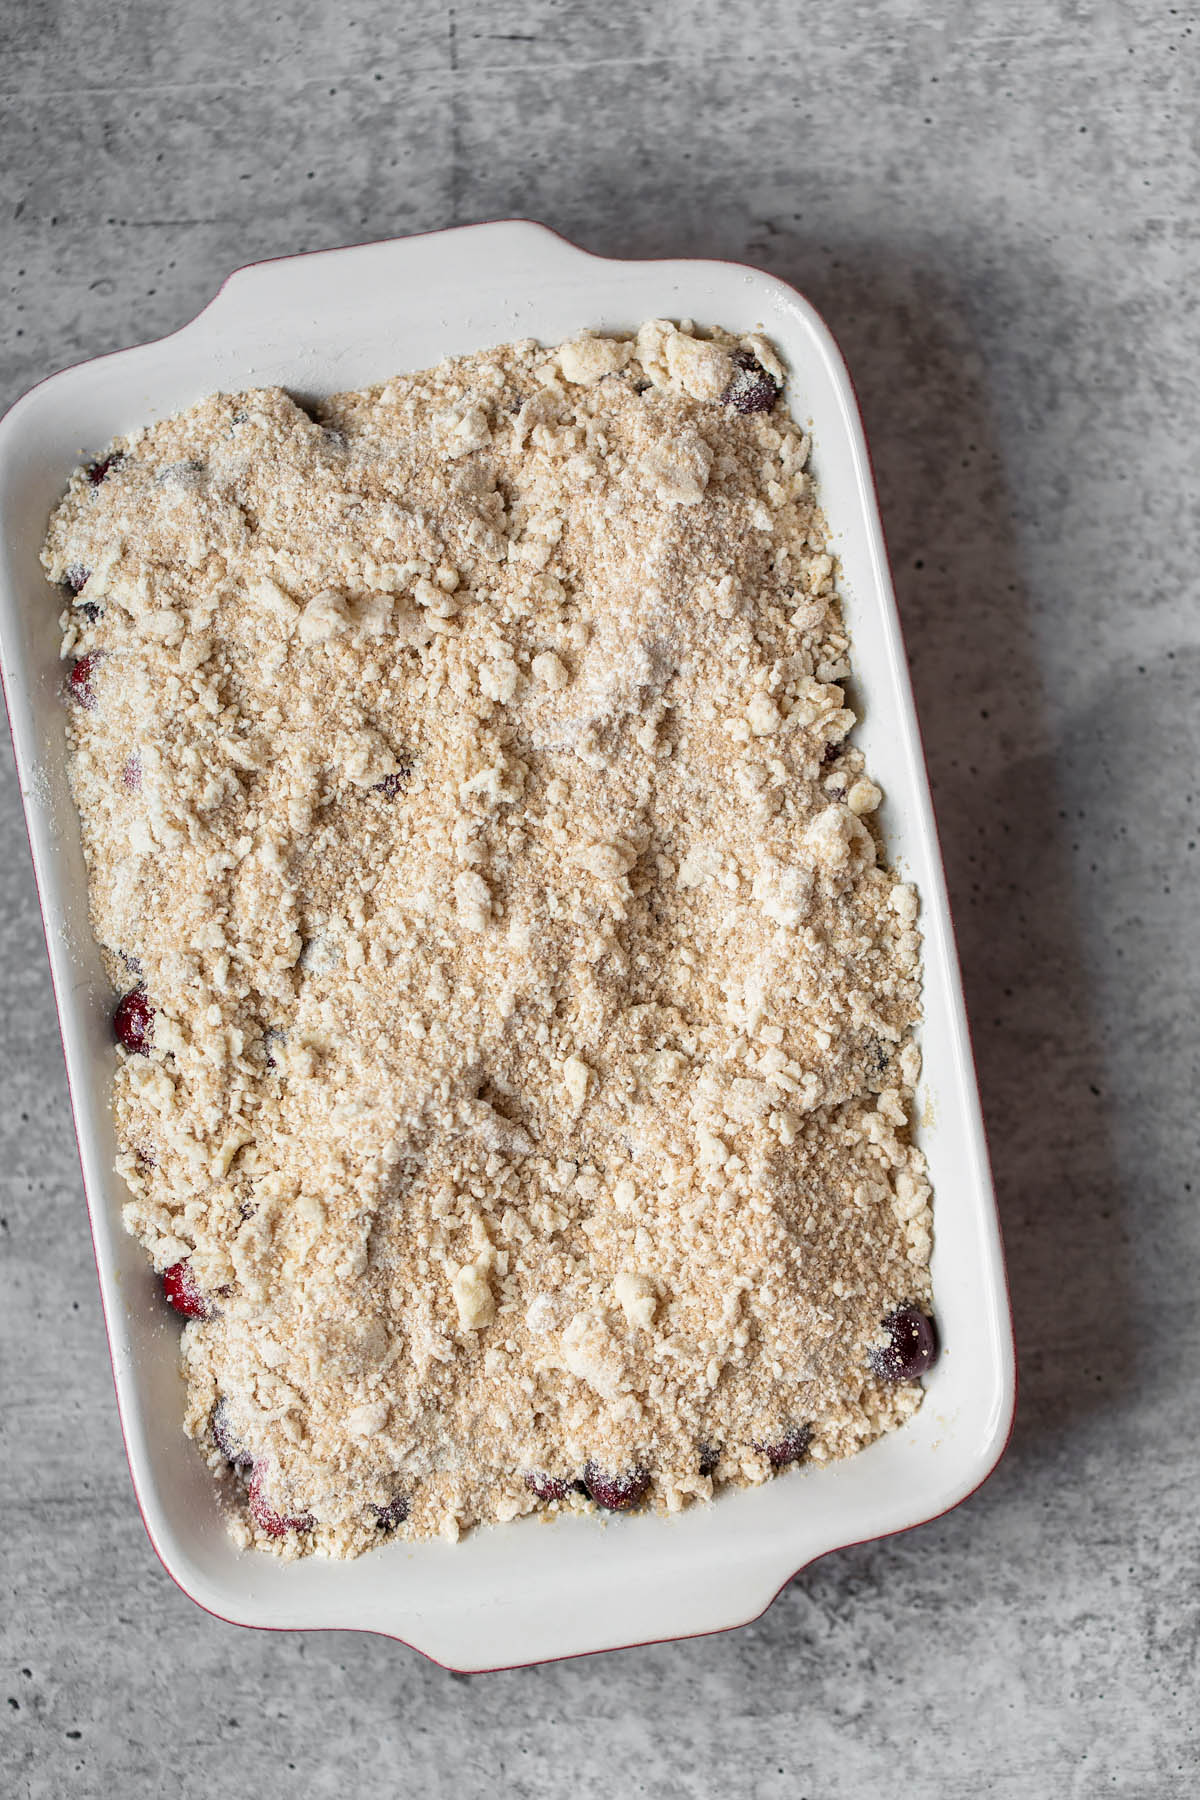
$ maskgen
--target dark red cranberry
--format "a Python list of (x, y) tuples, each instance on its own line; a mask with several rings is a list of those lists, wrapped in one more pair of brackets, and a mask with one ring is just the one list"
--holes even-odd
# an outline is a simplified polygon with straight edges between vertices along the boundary
[(262, 1490), (262, 1470), (260, 1465), (255, 1467), (249, 1481), (248, 1498), (251, 1515), (258, 1527), (268, 1535), (274, 1537), (311, 1530), (314, 1523), (311, 1515), (285, 1516), (276, 1511), (265, 1497)]
[(808, 1451), (813, 1435), (811, 1425), (790, 1428), (779, 1440), (768, 1443), (755, 1442), (753, 1446), (756, 1451), (765, 1456), (774, 1467), (780, 1467), (801, 1460)]
[(163, 1271), (162, 1284), (165, 1297), (176, 1311), (189, 1318), (208, 1318), (210, 1309), (207, 1300), (200, 1288), (188, 1260), (183, 1258)]
[(74, 563), (67, 567), (64, 578), (66, 583), (74, 594), (80, 593), (90, 577), (91, 571), (79, 563)]
[(124, 460), (121, 455), (113, 454), (90, 465), (87, 471), (89, 482), (94, 486), (99, 486), (113, 469), (120, 467)]
[(841, 741), (826, 743), (821, 760), (823, 765), (828, 765), (838, 758), (844, 746)]
[(901, 1307), (889, 1314), (882, 1322), (889, 1335), (889, 1342), (870, 1351), (868, 1360), (872, 1370), (882, 1380), (893, 1382), (917, 1380), (931, 1368), (938, 1354), (938, 1341), (934, 1321), (915, 1307)]
[(570, 1478), (556, 1478), (543, 1471), (532, 1470), (526, 1472), (524, 1476), (525, 1486), (542, 1502), (560, 1501), (566, 1499), (576, 1485)]
[(699, 1473), (703, 1476), (711, 1476), (719, 1465), (721, 1454), (720, 1449), (710, 1444), (704, 1443), (699, 1448)]
[(144, 989), (139, 987), (132, 990), (121, 998), (114, 1015), (114, 1029), (117, 1039), (128, 1052), (138, 1054), (147, 1054), (152, 1046), (154, 1011), (146, 998)]
[(639, 1466), (626, 1471), (614, 1472), (604, 1470), (590, 1460), (583, 1470), (583, 1478), (591, 1498), (599, 1505), (609, 1510), (627, 1510), (637, 1505), (644, 1497), (650, 1487), (651, 1475), (645, 1468)]
[(406, 772), (399, 770), (387, 775), (373, 785), (372, 791), (379, 793), (387, 800), (393, 800), (407, 788), (408, 776)]
[(142, 774), (140, 760), (135, 754), (129, 758), (123, 766), (121, 779), (123, 787), (128, 791), (134, 792), (140, 790)]
[(100, 606), (91, 602), (82, 602), (78, 607), (79, 612), (87, 624), (93, 624), (102, 616), (103, 610)]
[(730, 353), (735, 373), (721, 398), (721, 402), (740, 414), (752, 414), (770, 411), (774, 407), (780, 391), (778, 384), (750, 351), (738, 349)]
[(236, 1467), (252, 1467), (253, 1457), (234, 1429), (230, 1417), (226, 1401), (222, 1398), (215, 1407), (210, 1420), (210, 1430), (215, 1444), (230, 1464)]
[(408, 1497), (396, 1494), (389, 1502), (382, 1506), (373, 1506), (371, 1510), (374, 1514), (377, 1528), (384, 1531), (396, 1530), (407, 1518), (410, 1510)]
[(102, 652), (93, 651), (76, 661), (69, 676), (69, 684), (73, 698), (86, 709), (92, 709), (96, 703), (91, 681)]

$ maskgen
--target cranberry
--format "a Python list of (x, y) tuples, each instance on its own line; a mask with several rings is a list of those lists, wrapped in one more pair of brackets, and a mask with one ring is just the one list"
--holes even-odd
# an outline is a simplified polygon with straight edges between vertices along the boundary
[(771, 411), (780, 393), (779, 386), (753, 354), (742, 348), (730, 353), (735, 373), (721, 398), (721, 402), (740, 414), (751, 414)]
[(154, 1011), (146, 998), (144, 988), (138, 987), (125, 994), (119, 1002), (114, 1015), (114, 1031), (119, 1042), (130, 1053), (147, 1054), (152, 1044)]
[(706, 1443), (699, 1446), (699, 1473), (703, 1476), (710, 1476), (714, 1473), (720, 1462), (721, 1452), (718, 1447)]
[(93, 486), (99, 486), (114, 468), (119, 468), (125, 459), (121, 455), (113, 454), (90, 465), (87, 471), (88, 479)]
[(650, 1472), (639, 1466), (626, 1471), (614, 1472), (604, 1470), (590, 1460), (582, 1473), (588, 1493), (597, 1504), (609, 1510), (627, 1510), (637, 1505), (644, 1497), (650, 1486)]
[(260, 1530), (273, 1537), (283, 1536), (291, 1532), (301, 1532), (311, 1530), (314, 1522), (310, 1514), (290, 1517), (282, 1515), (273, 1508), (263, 1494), (261, 1465), (256, 1465), (249, 1481), (248, 1493), (249, 1507), (253, 1520)]
[(189, 1261), (183, 1258), (163, 1271), (162, 1283), (165, 1296), (175, 1310), (189, 1318), (208, 1318), (210, 1310), (207, 1300), (197, 1283)]
[(531, 1470), (524, 1474), (525, 1486), (542, 1502), (559, 1501), (566, 1499), (576, 1484), (571, 1479), (554, 1477), (543, 1471)]
[(102, 652), (92, 651), (76, 661), (69, 676), (69, 685), (74, 699), (85, 708), (91, 710), (95, 705), (95, 695), (91, 685), (91, 680)]
[(890, 1340), (886, 1345), (874, 1347), (869, 1354), (869, 1366), (880, 1379), (890, 1382), (916, 1380), (930, 1369), (938, 1355), (938, 1341), (934, 1321), (915, 1307), (900, 1307), (883, 1319), (884, 1328), (889, 1332)]
[(215, 1444), (233, 1467), (252, 1467), (253, 1457), (233, 1428), (226, 1401), (222, 1398), (217, 1404), (210, 1419), (210, 1430)]
[(393, 800), (407, 790), (413, 771), (413, 759), (408, 755), (400, 751), (397, 755), (397, 768), (373, 785), (372, 791), (379, 793), (389, 800)]
[(121, 779), (123, 787), (128, 791), (134, 792), (140, 790), (142, 774), (140, 760), (135, 754), (128, 759), (123, 767)]
[(822, 765), (826, 765), (836, 760), (841, 753), (844, 746), (841, 741), (826, 742), (821, 759)]
[(75, 563), (68, 566), (65, 572), (65, 580), (74, 595), (80, 593), (90, 577), (91, 571), (79, 563)]
[(226, 1402), (222, 1397), (216, 1404), (210, 1416), (209, 1429), (215, 1445), (230, 1464), (237, 1467), (243, 1454), (241, 1443), (231, 1423)]
[(813, 1433), (810, 1425), (790, 1428), (781, 1439), (770, 1443), (754, 1442), (754, 1449), (765, 1456), (774, 1467), (781, 1467), (802, 1459), (810, 1446)]
[(407, 1518), (410, 1510), (408, 1497), (398, 1494), (383, 1506), (372, 1506), (377, 1528), (386, 1531), (392, 1531), (399, 1527)]

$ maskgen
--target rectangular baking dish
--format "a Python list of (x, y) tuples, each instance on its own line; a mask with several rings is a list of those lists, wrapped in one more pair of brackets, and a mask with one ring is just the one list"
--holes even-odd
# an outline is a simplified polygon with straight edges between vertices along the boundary
[[(1008, 1438), (1015, 1398), (1011, 1320), (977, 1087), (930, 798), (866, 448), (849, 378), (829, 331), (808, 303), (783, 282), (741, 265), (699, 261), (624, 262), (593, 257), (532, 222), (502, 222), (256, 264), (236, 272), (196, 320), (170, 337), (68, 369), (33, 388), (0, 423), (0, 659), (51, 964), (121, 1419), (136, 1495), (153, 1546), (169, 1573), (199, 1605), (235, 1623), (272, 1628), (355, 1628), (385, 1633), (460, 1671), (492, 1668), (723, 1629), (757, 1617), (792, 1574), (826, 1551), (923, 1523), (958, 1503), (990, 1474)], [(861, 748), (886, 797), (881, 819), (892, 859), (920, 888), (926, 961), (920, 1139), (935, 1183), (934, 1290), (943, 1351), (914, 1421), (843, 1464), (807, 1469), (672, 1517), (530, 1519), (473, 1533), (457, 1545), (396, 1543), (350, 1564), (312, 1558), (291, 1564), (235, 1549), (225, 1533), (209, 1475), (181, 1428), (183, 1385), (177, 1367), (177, 1329), (140, 1248), (124, 1233), (108, 1092), (114, 1063), (111, 994), (89, 931), (85, 872), (66, 774), (57, 594), (46, 585), (37, 557), (47, 518), (74, 467), (117, 435), (219, 390), (278, 383), (303, 397), (356, 387), (491, 344), (531, 335), (550, 344), (585, 327), (632, 328), (652, 315), (768, 332), (790, 366), (789, 405), (812, 428), (814, 470), (843, 570)]]

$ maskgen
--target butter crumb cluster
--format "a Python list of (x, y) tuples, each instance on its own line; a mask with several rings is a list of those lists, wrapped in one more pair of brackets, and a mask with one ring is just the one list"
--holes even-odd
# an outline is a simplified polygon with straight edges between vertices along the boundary
[[(632, 337), (585, 334), (553, 350), (521, 341), (325, 401), (313, 416), (277, 388), (216, 396), (116, 444), (105, 466), (77, 474), (51, 522), (43, 563), (65, 589), (62, 653), (87, 665), (67, 725), (96, 935), (117, 989), (143, 988), (154, 1022), (147, 1054), (120, 1052), (113, 1093), (128, 1224), (160, 1271), (186, 1260), (208, 1310), (183, 1328), (187, 1425), (221, 1482), (238, 1540), (281, 1555), (356, 1555), (389, 1536), (445, 1536), (542, 1508), (590, 1505), (576, 1485), (584, 1468), (650, 1473), (648, 1503), (664, 1511), (774, 1473), (769, 1447), (807, 1428), (812, 1461), (847, 1456), (913, 1412), (920, 1387), (880, 1381), (868, 1364), (886, 1314), (929, 1299), (930, 1189), (911, 1131), (920, 976), (917, 893), (888, 870), (875, 818), (883, 797), (850, 739), (849, 648), (804, 431), (773, 398), (786, 373), (768, 341), (653, 320)], [(306, 1528), (272, 1535), (246, 1500), (248, 1470), (279, 1516)]]

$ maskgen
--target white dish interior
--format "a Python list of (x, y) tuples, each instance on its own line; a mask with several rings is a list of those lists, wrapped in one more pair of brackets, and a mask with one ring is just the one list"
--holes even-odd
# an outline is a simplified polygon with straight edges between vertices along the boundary
[[(29, 392), (0, 423), (0, 648), (16, 756), (45, 923), (123, 1428), (136, 1492), (151, 1541), (169, 1572), (199, 1604), (232, 1621), (261, 1626), (384, 1631), (457, 1670), (490, 1668), (720, 1629), (756, 1617), (793, 1573), (825, 1551), (913, 1526), (950, 1508), (987, 1477), (1005, 1445), (1015, 1401), (1011, 1318), (961, 987), (917, 726), (861, 425), (845, 369), (828, 329), (801, 296), (780, 281), (739, 265), (693, 261), (621, 262), (594, 258), (533, 223), (505, 222), (259, 264), (235, 273), (199, 318), (171, 337), (66, 370)], [(527, 335), (552, 343), (585, 327), (633, 328), (652, 315), (769, 332), (790, 365), (789, 405), (813, 429), (815, 474), (843, 569), (861, 747), (887, 798), (881, 816), (891, 858), (921, 889), (925, 968), (921, 1142), (935, 1183), (934, 1295), (943, 1348), (914, 1421), (843, 1464), (797, 1471), (674, 1517), (535, 1520), (474, 1532), (459, 1544), (392, 1545), (350, 1564), (309, 1558), (293, 1565), (234, 1549), (217, 1509), (214, 1483), (181, 1428), (183, 1389), (175, 1348), (177, 1330), (141, 1250), (120, 1226), (123, 1185), (113, 1170), (111, 993), (88, 927), (85, 873), (66, 772), (57, 594), (46, 585), (37, 557), (47, 518), (73, 467), (116, 435), (219, 390), (278, 383), (303, 396), (356, 387), (456, 354)]]

